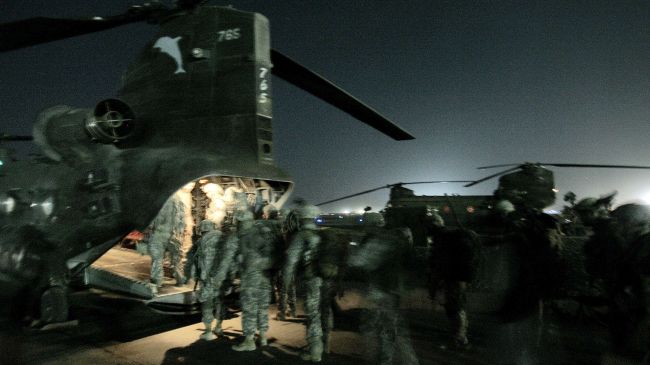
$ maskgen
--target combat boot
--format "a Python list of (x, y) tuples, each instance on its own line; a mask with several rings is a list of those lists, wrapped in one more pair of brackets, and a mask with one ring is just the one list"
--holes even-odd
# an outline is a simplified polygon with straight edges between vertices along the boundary
[(266, 332), (262, 331), (260, 331), (259, 336), (259, 340), (260, 346), (267, 346), (268, 342), (266, 334)]
[(200, 334), (200, 338), (204, 340), (209, 341), (216, 339), (216, 335), (211, 331), (207, 330), (209, 331), (205, 331), (201, 336)]
[(215, 328), (214, 333), (219, 336), (223, 336), (224, 334), (221, 324), (221, 321), (217, 321), (216, 327)]
[(323, 343), (321, 337), (313, 337), (308, 340), (309, 344), (309, 352), (305, 352), (301, 354), (301, 359), (307, 361), (316, 362), (320, 362), (322, 358), (323, 347)]
[(203, 321), (204, 327), (204, 333), (200, 335), (200, 338), (208, 341), (213, 340), (217, 337), (212, 333), (212, 321), (205, 321), (204, 323)]
[(256, 346), (253, 335), (250, 335), (245, 337), (244, 341), (238, 345), (231, 346), (234, 351), (254, 351), (256, 348)]

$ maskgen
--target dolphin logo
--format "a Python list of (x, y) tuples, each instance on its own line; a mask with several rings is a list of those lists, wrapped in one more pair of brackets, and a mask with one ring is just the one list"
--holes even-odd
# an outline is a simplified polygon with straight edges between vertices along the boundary
[(174, 74), (183, 73), (187, 73), (183, 68), (183, 62), (180, 49), (178, 42), (183, 38), (179, 36), (175, 38), (165, 36), (158, 39), (155, 43), (153, 47), (155, 49), (159, 49), (163, 53), (167, 54), (176, 62), (177, 68)]

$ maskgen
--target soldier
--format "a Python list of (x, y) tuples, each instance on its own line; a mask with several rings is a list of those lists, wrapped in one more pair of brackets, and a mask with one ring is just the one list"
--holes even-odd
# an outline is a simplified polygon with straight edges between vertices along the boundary
[[(371, 343), (368, 348), (378, 348), (379, 352), (373, 362), (382, 365), (402, 364), (409, 365), (417, 365), (419, 362), (411, 344), (408, 330), (404, 325), (404, 319), (398, 314), (403, 283), (402, 276), (404, 272), (403, 264), (411, 252), (412, 241), (407, 241), (410, 234), (408, 229), (393, 228), (395, 229), (380, 229), (367, 235), (357, 249), (349, 255), (348, 263), (351, 268), (360, 269), (366, 273), (367, 287), (366, 297), (370, 307), (368, 315), (363, 324), (362, 329), (365, 339)], [(372, 346), (372, 342), (378, 342), (378, 346)]]
[[(221, 325), (223, 318), (223, 309), (222, 305), (224, 296), (223, 283), (229, 270), (229, 265), (234, 261), (234, 257), (237, 250), (236, 245), (227, 246), (228, 240), (222, 238), (223, 234), (216, 227), (215, 223), (209, 220), (205, 220), (200, 223), (201, 238), (197, 243), (197, 250), (196, 254), (198, 271), (198, 279), (201, 286), (199, 290), (198, 299), (201, 304), (202, 314), (202, 321), (205, 326), (205, 330), (201, 337), (202, 339), (211, 340), (215, 338), (215, 334), (221, 336), (223, 332)], [(216, 325), (214, 331), (212, 329), (212, 323), (216, 318)]]
[(263, 219), (260, 223), (269, 228), (273, 237), (277, 255), (275, 259), (275, 265), (272, 271), (272, 296), (278, 308), (278, 312), (275, 318), (277, 320), (285, 320), (287, 316), (296, 317), (296, 290), (294, 281), (285, 293), (282, 288), (282, 275), (281, 268), (284, 263), (284, 259), (283, 254), (286, 249), (286, 245), (285, 233), (283, 229), (285, 216), (281, 215), (277, 209), (273, 204), (269, 204), (263, 207), (262, 217)]
[(239, 210), (235, 215), (238, 225), (236, 234), (230, 237), (229, 241), (238, 242), (242, 260), (241, 271), (241, 288), (240, 293), (243, 313), (242, 318), (242, 326), (245, 339), (241, 344), (231, 347), (236, 351), (252, 351), (256, 349), (254, 338), (255, 332), (259, 330), (259, 338), (260, 346), (267, 346), (266, 333), (269, 327), (268, 320), (268, 312), (271, 291), (270, 270), (273, 266), (274, 256), (273, 238), (269, 228), (254, 223), (252, 212)]
[(177, 285), (184, 285), (184, 276), (182, 272), (182, 241), (185, 224), (185, 219), (184, 215), (185, 205), (174, 193), (165, 203), (154, 220), (151, 225), (151, 234), (148, 238), (148, 252), (152, 258), (151, 269), (151, 281), (153, 285), (152, 290), (155, 294), (162, 285), (163, 281), (163, 264), (165, 253), (169, 252), (172, 271)]
[(297, 273), (300, 275), (305, 286), (305, 313), (307, 317), (307, 331), (306, 335), (309, 351), (301, 355), (304, 361), (321, 362), (323, 347), (322, 337), (323, 335), (320, 308), (321, 302), (321, 293), (322, 281), (316, 261), (319, 250), (321, 239), (317, 232), (317, 228), (314, 221), (319, 212), (317, 207), (302, 203), (294, 212), (298, 220), (297, 231), (292, 235), (286, 255), (286, 260), (282, 274), (282, 287), (286, 293)]
[(467, 299), (467, 287), (473, 280), (477, 271), (477, 252), (479, 243), (477, 234), (471, 230), (460, 227), (452, 228), (445, 227), (443, 220), (436, 211), (431, 211), (431, 221), (428, 228), (433, 242), (432, 251), (429, 257), (429, 266), (430, 278), (429, 282), (431, 298), (434, 299), (437, 291), (442, 288), (445, 296), (444, 308), (452, 327), (452, 340), (451, 345), (456, 348), (467, 348), (469, 344), (467, 333), (469, 324), (466, 311)]
[(346, 241), (344, 244), (339, 243), (335, 234), (330, 230), (323, 230), (318, 233), (320, 233), (321, 241), (318, 258), (318, 265), (321, 278), (322, 276), (321, 297), (321, 320), (323, 335), (323, 344), (324, 352), (330, 354), (330, 338), (332, 330), (334, 326), (334, 315), (333, 311), (335, 302), (335, 297), (342, 292), (342, 280), (344, 276), (345, 263), (347, 259), (347, 251), (348, 245)]
[[(650, 211), (646, 205), (626, 204), (614, 209), (609, 220), (604, 218), (595, 222), (594, 234), (585, 244), (585, 251), (588, 272), (601, 280), (603, 284), (609, 309), (608, 316), (609, 328), (615, 352), (620, 353), (634, 352), (633, 340), (641, 333), (644, 325), (647, 333), (650, 287)], [(648, 341), (646, 337), (643, 351), (648, 351)]]

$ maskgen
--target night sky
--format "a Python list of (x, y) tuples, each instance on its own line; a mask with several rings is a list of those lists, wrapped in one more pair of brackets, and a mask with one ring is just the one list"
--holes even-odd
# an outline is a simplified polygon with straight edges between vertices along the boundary
[[(417, 140), (397, 142), (277, 78), (273, 79), (275, 157), (277, 164), (295, 178), (295, 195), (315, 203), (391, 183), (430, 180), (473, 180), (497, 171), (476, 171), (477, 166), (524, 162), (549, 162), (650, 165), (650, 1), (446, 1), (339, 1), (229, 1), (237, 9), (260, 12), (270, 19), (273, 47), (336, 83), (413, 134)], [(40, 110), (60, 103), (89, 109), (101, 100), (115, 95), (122, 72), (156, 31), (156, 26), (136, 24), (0, 55), (0, 104), (3, 113), (0, 133), (31, 134), (32, 124)], [(619, 191), (615, 204), (650, 198), (650, 170), (618, 170), (554, 168), (559, 205), (565, 192), (574, 191), (579, 198)], [(136, 1), (10, 1), (0, 3), (0, 23), (36, 16), (75, 17), (119, 14)], [(415, 185), (415, 194), (490, 194), (496, 188), (497, 178), (470, 188), (454, 185)], [(388, 189), (325, 207), (325, 211), (358, 210), (367, 205), (382, 209), (388, 197)]]

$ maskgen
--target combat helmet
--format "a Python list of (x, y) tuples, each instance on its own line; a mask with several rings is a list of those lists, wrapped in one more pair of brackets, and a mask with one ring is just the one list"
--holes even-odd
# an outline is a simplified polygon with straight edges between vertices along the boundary
[(615, 209), (611, 214), (618, 224), (621, 232), (625, 236), (629, 238), (636, 238), (644, 234), (650, 233), (650, 207), (646, 205), (634, 204), (624, 204)]
[(513, 203), (508, 200), (502, 199), (504, 200), (499, 200), (495, 205), (495, 210), (499, 212), (504, 215), (506, 215), (516, 210), (513, 204)]
[(320, 210), (318, 207), (304, 203), (295, 208), (293, 212), (300, 222), (300, 226), (304, 228), (309, 228), (316, 229), (315, 221), (316, 217), (320, 215)]

